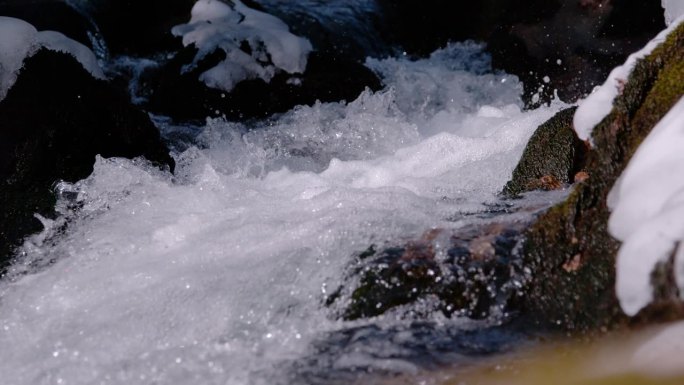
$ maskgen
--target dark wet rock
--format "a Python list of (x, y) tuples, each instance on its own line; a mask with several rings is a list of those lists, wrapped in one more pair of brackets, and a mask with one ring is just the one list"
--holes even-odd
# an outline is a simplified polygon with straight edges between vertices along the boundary
[(85, 14), (69, 5), (67, 1), (61, 0), (0, 0), (0, 16), (6, 16), (21, 19), (31, 24), (39, 31), (48, 30), (58, 31), (70, 38), (79, 42), (97, 51), (99, 38), (96, 26), (91, 22)]
[(26, 235), (39, 231), (42, 227), (34, 212), (50, 218), (54, 209), (55, 197), (52, 189), (55, 182), (62, 180), (74, 182), (91, 174), (96, 154), (106, 157), (134, 157), (143, 156), (161, 166), (173, 168), (174, 163), (154, 126), (147, 115), (131, 105), (126, 95), (115, 90), (107, 82), (93, 78), (71, 55), (46, 50), (42, 50), (26, 60), (16, 82), (0, 105), (0, 201), (2, 205), (0, 212), (0, 267), (5, 264), (12, 251)]
[(328, 1), (325, 7), (312, 7), (309, 1), (287, 2), (261, 1), (264, 11), (278, 17), (286, 23), (294, 34), (305, 37), (310, 40), (315, 50), (328, 55), (337, 56), (359, 61), (363, 61), (368, 57), (384, 57), (397, 53), (386, 41), (386, 32), (382, 25), (380, 11), (375, 1), (368, 1), (362, 4), (338, 0)]
[[(586, 168), (587, 178), (584, 182), (576, 184), (567, 199), (544, 214), (525, 233), (526, 241), (523, 248), (525, 265), (532, 270), (530, 286), (524, 298), (526, 308), (538, 317), (539, 322), (573, 330), (590, 330), (618, 325), (628, 321), (620, 310), (614, 293), (615, 275), (615, 259), (620, 244), (608, 234), (607, 225), (610, 213), (606, 203), (608, 193), (640, 144), (652, 129), (684, 94), (684, 26), (680, 26), (652, 54), (639, 61), (614, 104), (613, 110), (594, 130), (592, 135), (595, 146), (588, 154)], [(667, 320), (684, 316), (681, 303), (673, 301), (670, 274), (662, 271), (653, 276), (656, 292), (656, 301), (635, 319), (640, 321)]]
[[(557, 0), (555, 6), (547, 7), (546, 12), (527, 19), (507, 19), (487, 38), (488, 49), (492, 54), (494, 67), (519, 76), (524, 84), (526, 101), (533, 106), (552, 98), (556, 89), (561, 100), (571, 102), (588, 93), (597, 85), (601, 84), (612, 69), (623, 62), (628, 54), (637, 50), (664, 28), (663, 11), (659, 0)], [(512, 0), (512, 8), (517, 9), (522, 7), (535, 8), (526, 2)]]
[(660, 0), (501, 0), (461, 1), (435, 0), (426, 1), (406, 0), (379, 0), (388, 34), (388, 40), (398, 44), (411, 55), (424, 56), (451, 41), (472, 39), (486, 42), (495, 68), (521, 77), (525, 88), (524, 99), (529, 106), (535, 106), (552, 98), (556, 89), (562, 100), (571, 102), (591, 91), (594, 86), (601, 84), (612, 68), (623, 62), (628, 53), (636, 51), (664, 27), (663, 12)]
[(504, 187), (503, 194), (509, 196), (515, 196), (521, 193), (538, 189), (548, 190), (560, 188), (565, 185), (573, 182), (576, 174), (582, 170), (587, 150), (587, 145), (577, 137), (572, 125), (573, 118), (576, 108), (574, 107), (563, 110), (538, 128), (530, 140), (519, 163), (514, 170), (512, 178)]
[(487, 15), (484, 11), (487, 6), (487, 1), (418, 0), (378, 0), (381, 12), (384, 29), (389, 42), (397, 44), (410, 55), (419, 56), (427, 56), (435, 50), (444, 46), (450, 41), (461, 41), (477, 38), (486, 34), (484, 19)]
[(74, 2), (85, 12), (90, 15), (99, 28), (112, 55), (144, 56), (167, 51), (175, 51), (181, 47), (179, 41), (171, 33), (171, 28), (190, 19), (190, 12), (196, 0), (78, 0)]
[(171, 117), (176, 120), (202, 120), (208, 117), (224, 116), (232, 120), (267, 117), (275, 113), (285, 112), (298, 105), (311, 105), (318, 101), (324, 102), (351, 101), (355, 99), (367, 88), (377, 90), (381, 88), (380, 80), (373, 72), (359, 63), (345, 58), (332, 56), (317, 52), (310, 53), (306, 71), (300, 75), (292, 75), (282, 72), (278, 74), (268, 83), (260, 79), (242, 81), (230, 92), (210, 88), (198, 79), (200, 74), (214, 66), (225, 58), (225, 53), (218, 51), (206, 57), (191, 71), (182, 73), (183, 66), (192, 62), (196, 52), (195, 47), (191, 46), (182, 50), (166, 64), (144, 75), (143, 79), (151, 93), (145, 96), (149, 101), (145, 105), (150, 111)]
[(514, 310), (517, 297), (516, 277), (523, 276), (513, 252), (524, 226), (520, 222), (479, 226), (473, 225), (451, 233), (441, 230), (435, 230), (426, 234), (422, 239), (394, 247), (388, 246), (378, 249), (374, 246), (356, 256), (356, 260), (347, 273), (347, 280), (351, 282), (358, 276), (358, 281), (353, 288), (341, 287), (328, 298), (328, 305), (333, 305), (348, 295), (348, 305), (342, 311), (342, 318), (351, 320), (376, 316), (404, 305), (411, 305), (413, 311), (420, 311), (415, 305), (423, 300), (431, 310), (438, 310), (447, 316), (458, 315), (479, 319), (487, 317), (496, 305), (507, 311)]

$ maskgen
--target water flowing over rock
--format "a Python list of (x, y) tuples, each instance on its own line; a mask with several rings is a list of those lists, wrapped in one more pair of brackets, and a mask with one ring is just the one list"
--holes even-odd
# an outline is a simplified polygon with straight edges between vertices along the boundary
[(26, 60), (16, 82), (0, 105), (0, 195), (3, 206), (0, 215), (0, 264), (4, 266), (10, 253), (23, 237), (41, 229), (41, 223), (34, 217), (34, 213), (49, 217), (53, 214), (55, 198), (52, 188), (57, 181), (62, 180), (74, 182), (89, 175), (97, 154), (107, 157), (117, 156), (130, 157), (144, 156), (159, 165), (173, 168), (174, 162), (160, 138), (156, 128), (145, 114), (131, 105), (126, 95), (117, 91), (106, 82), (94, 78), (70, 55), (46, 50), (42, 50)]
[(523, 269), (513, 252), (525, 223), (515, 222), (466, 227), (450, 233), (442, 230), (432, 230), (421, 239), (396, 247), (387, 246), (378, 251), (376, 245), (359, 254), (348, 273), (350, 281), (358, 277), (358, 282), (349, 295), (350, 288), (342, 287), (327, 299), (329, 306), (348, 295), (349, 304), (342, 312), (342, 317), (351, 320), (377, 316), (406, 305), (410, 311), (415, 312), (416, 304), (424, 303), (425, 311), (440, 311), (448, 317), (456, 316), (480, 319), (487, 318), (494, 309), (498, 312), (514, 311), (519, 289), (524, 276)]

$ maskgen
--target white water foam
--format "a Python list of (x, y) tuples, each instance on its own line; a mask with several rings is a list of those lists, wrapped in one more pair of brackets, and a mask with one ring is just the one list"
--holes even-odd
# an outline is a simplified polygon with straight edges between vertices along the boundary
[[(468, 45), (453, 45), (419, 63), (396, 59), (372, 63), (393, 87), (378, 93), (367, 92), (350, 105), (335, 103), (298, 108), (277, 119), (249, 126), (211, 119), (192, 147), (177, 155), (177, 175), (162, 173), (140, 161), (97, 159), (93, 175), (75, 185), (62, 185), (61, 206), (70, 225), (60, 234), (60, 222), (47, 222), (49, 230), (25, 243), (24, 254), (0, 284), (0, 347), (0, 365), (3, 381), (14, 384), (285, 384), (282, 366), (312, 353), (312, 343), (326, 333), (355, 325), (334, 319), (322, 303), (329, 288), (336, 286), (350, 257), (372, 243), (414, 237), (434, 227), (459, 227), (453, 215), (482, 208), (482, 202), (492, 202), (512, 171), (534, 129), (558, 110), (557, 106), (522, 113), (519, 98), (520, 86), (514, 76), (485, 74), (486, 61), (467, 71), (453, 64), (471, 57), (477, 50)], [(409, 362), (388, 358), (374, 363), (379, 367), (413, 367)], [(321, 371), (344, 366), (360, 358), (346, 355)], [(373, 321), (386, 326), (398, 322), (387, 316)], [(83, 206), (71, 214), (68, 206)], [(363, 362), (374, 360), (365, 352)]]

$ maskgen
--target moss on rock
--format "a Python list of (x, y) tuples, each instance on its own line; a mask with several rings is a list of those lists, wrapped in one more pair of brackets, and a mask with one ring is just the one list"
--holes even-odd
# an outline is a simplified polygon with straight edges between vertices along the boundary
[(586, 146), (577, 136), (572, 126), (572, 120), (577, 107), (564, 109), (538, 128), (530, 140), (519, 163), (515, 169), (512, 178), (505, 186), (503, 191), (506, 196), (514, 196), (524, 192), (539, 189), (554, 189), (562, 184), (572, 183), (576, 172), (580, 171), (583, 166), (586, 150)]
[[(627, 320), (620, 310), (614, 293), (615, 271), (614, 263), (620, 243), (608, 234), (607, 224), (610, 213), (606, 203), (608, 194), (641, 142), (684, 93), (684, 24), (669, 35), (666, 41), (649, 55), (638, 62), (615, 101), (613, 110), (593, 131), (594, 148), (588, 153), (586, 169), (590, 179), (576, 185), (567, 199), (541, 216), (527, 231), (523, 251), (526, 265), (532, 271), (526, 298), (526, 308), (543, 323), (559, 325), (566, 329), (589, 330), (604, 326), (613, 326)], [(669, 318), (660, 304), (657, 318)]]

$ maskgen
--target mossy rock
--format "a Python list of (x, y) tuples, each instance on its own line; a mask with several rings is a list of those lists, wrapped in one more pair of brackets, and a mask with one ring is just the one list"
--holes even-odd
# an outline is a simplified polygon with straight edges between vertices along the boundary
[(553, 189), (572, 182), (576, 173), (582, 169), (587, 151), (587, 147), (577, 136), (572, 126), (572, 122), (576, 107), (572, 107), (561, 111), (548, 121), (540, 126), (531, 138), (520, 161), (514, 171), (511, 179), (504, 188), (503, 193), (507, 196), (515, 196), (521, 193), (538, 189)]
[[(586, 168), (588, 179), (575, 185), (567, 199), (541, 216), (526, 232), (523, 250), (526, 265), (531, 271), (525, 306), (530, 313), (537, 316), (539, 322), (573, 330), (594, 330), (600, 327), (612, 327), (629, 321), (620, 310), (614, 293), (615, 275), (615, 262), (620, 243), (609, 234), (607, 227), (610, 212), (607, 206), (607, 195), (640, 144), (654, 127), (684, 94), (684, 24), (675, 29), (657, 49), (636, 64), (621, 93), (615, 100), (613, 110), (594, 130), (592, 135), (595, 146), (588, 154)], [(671, 307), (671, 311), (663, 310), (662, 300), (654, 305), (640, 320), (663, 320), (679, 317), (681, 313), (678, 306)]]

